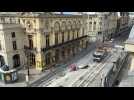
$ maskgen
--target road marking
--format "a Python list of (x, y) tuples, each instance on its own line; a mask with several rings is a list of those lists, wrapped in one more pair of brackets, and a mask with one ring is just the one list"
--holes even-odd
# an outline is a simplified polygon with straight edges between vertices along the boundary
[[(98, 64), (96, 63), (94, 65), (90, 70), (88, 69), (86, 73), (84, 73), (84, 75), (81, 76), (82, 77), (83, 76), (84, 77), (84, 80), (79, 80), (79, 79), (76, 81), (73, 84), (70, 85), (74, 87), (80, 86), (81, 84), (83, 84), (84, 81), (86, 81), (88, 77), (89, 78), (89, 76), (91, 76), (94, 71), (97, 70), (100, 67), (100, 65), (103, 65), (104, 66), (106, 61), (107, 61), (108, 59), (107, 59), (108, 58), (110, 59), (111, 55), (108, 55), (103, 61), (103, 63), (100, 63)], [(85, 77), (85, 76), (87, 76)], [(96, 64), (97, 64), (97, 65)], [(95, 66), (96, 65), (96, 66)]]

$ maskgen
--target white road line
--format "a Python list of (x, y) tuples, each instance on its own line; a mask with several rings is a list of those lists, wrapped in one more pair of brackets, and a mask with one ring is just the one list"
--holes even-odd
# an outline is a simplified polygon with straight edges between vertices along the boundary
[[(100, 63), (95, 66), (94, 66), (90, 70), (88, 69), (88, 71), (86, 73), (85, 72), (83, 76), (84, 77), (84, 80), (81, 80), (79, 79), (76, 82), (72, 84), (73, 87), (76, 87), (82, 85), (83, 86), (82, 84), (84, 84), (85, 81), (87, 81), (87, 79), (92, 76), (92, 73), (94, 73), (100, 67), (100, 65), (103, 65), (104, 66), (106, 61), (108, 60), (107, 58), (111, 56), (110, 54), (108, 57), (105, 58), (106, 60), (103, 61), (104, 63)], [(103, 68), (101, 67), (101, 68)], [(104, 64), (104, 65), (103, 64)]]

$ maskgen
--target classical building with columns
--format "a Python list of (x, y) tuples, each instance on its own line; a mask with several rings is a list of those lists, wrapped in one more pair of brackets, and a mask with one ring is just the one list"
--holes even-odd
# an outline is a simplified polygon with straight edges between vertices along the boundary
[(128, 28), (130, 16), (129, 18), (129, 12), (118, 12), (118, 20), (117, 25), (118, 31), (120, 31), (124, 30)]
[[(40, 12), (21, 12), (11, 15), (4, 15), (0, 17), (5, 23), (8, 18), (8, 21), (6, 22), (10, 22), (9, 26), (14, 24), (11, 22), (14, 21), (18, 26), (19, 24), (20, 28), (24, 31), (17, 33), (13, 30), (8, 33), (15, 32), (22, 39), (18, 40), (23, 42), (22, 43), (16, 41), (17, 45), (20, 46), (22, 45), (21, 50), (24, 53), (19, 53), (20, 58), (24, 57), (19, 61), (24, 63), (19, 63), (20, 67), (22, 64), (22, 66), (28, 63), (32, 67), (41, 70), (48, 68), (56, 64), (64, 61), (77, 54), (78, 52), (87, 47), (87, 36), (86, 31), (85, 20), (82, 15), (68, 15), (56, 14), (52, 14)], [(13, 66), (12, 64), (8, 66)], [(5, 59), (9, 59), (7, 58), (2, 58)], [(18, 29), (17, 27), (16, 30)]]
[(90, 39), (90, 41), (94, 41), (98, 40), (102, 41), (108, 39), (110, 39), (115, 32), (116, 32), (117, 26), (117, 19), (118, 17), (116, 12), (109, 12), (105, 13), (101, 12), (102, 13), (96, 13), (91, 15), (87, 15), (87, 34), (89, 35)]
[(129, 55), (127, 63), (127, 67), (125, 66), (126, 67), (125, 70), (126, 70), (124, 75), (123, 76), (123, 77), (120, 83), (119, 87), (134, 87), (134, 82), (133, 84), (134, 80), (134, 26), (133, 26), (130, 33), (129, 37), (126, 41), (125, 44), (125, 51), (128, 52)]
[(22, 25), (17, 24), (13, 24), (14, 23), (10, 24), (0, 24), (0, 67), (2, 67), (4, 65), (8, 65), (10, 69), (20, 67), (25, 64), (26, 61), (24, 51), (23, 53), (24, 47), (24, 42), (23, 42), (25, 35), (24, 37), (25, 33), (24, 35), (24, 29), (20, 26)]

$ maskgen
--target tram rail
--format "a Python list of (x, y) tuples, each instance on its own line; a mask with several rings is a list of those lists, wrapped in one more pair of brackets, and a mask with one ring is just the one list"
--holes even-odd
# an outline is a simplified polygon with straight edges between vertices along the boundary
[(88, 86), (88, 84), (92, 81), (93, 81), (94, 78), (99, 74), (102, 69), (103, 71), (103, 69), (105, 66), (105, 62), (109, 60), (111, 56), (111, 54), (109, 55), (104, 59), (102, 63), (95, 65), (88, 70), (83, 76), (78, 79), (79, 80), (72, 84), (73, 87), (81, 87)]

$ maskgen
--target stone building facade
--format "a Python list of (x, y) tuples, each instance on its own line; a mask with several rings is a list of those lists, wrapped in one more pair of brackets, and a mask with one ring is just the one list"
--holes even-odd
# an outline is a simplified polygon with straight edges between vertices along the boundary
[(117, 19), (118, 17), (116, 13), (98, 13), (100, 14), (87, 15), (87, 33), (89, 36), (91, 41), (95, 41), (98, 40), (102, 41), (108, 39), (110, 39), (112, 37), (112, 33), (113, 35), (116, 31), (117, 27)]
[(24, 40), (23, 36), (24, 38), (24, 31), (20, 25), (16, 24), (0, 24), (0, 68), (3, 65), (7, 65), (11, 68), (9, 69), (14, 68), (20, 67), (20, 66), (25, 64), (26, 58), (25, 60), (25, 55), (23, 51), (24, 49), (23, 50), (24, 45), (23, 38)]
[(119, 12), (118, 15), (118, 20), (117, 25), (118, 31), (121, 31), (127, 28), (128, 28), (129, 22), (129, 18), (130, 20), (129, 16), (129, 12)]
[[(42, 70), (50, 67), (58, 63), (68, 59), (72, 56), (75, 56), (78, 52), (87, 47), (87, 37), (85, 24), (85, 20), (84, 20), (82, 15), (68, 15), (54, 14), (50, 14), (31, 12), (20, 12), (20, 13), (9, 15), (3, 14), (5, 15), (0, 16), (1, 22), (1, 24), (7, 23), (11, 28), (10, 32), (8, 33), (15, 32), (20, 39), (17, 39), (20, 41), (16, 41), (17, 45), (19, 47), (21, 53), (19, 53), (20, 58), (20, 66), (27, 64), (31, 67), (35, 68), (38, 70)], [(15, 30), (19, 30), (18, 29), (23, 30), (17, 33)], [(9, 63), (6, 63), (12, 67), (13, 67), (13, 64)], [(8, 60), (10, 60), (9, 59), (5, 57), (2, 59)], [(19, 28), (15, 26), (14, 25), (14, 24), (20, 26)], [(13, 52), (17, 52), (13, 50), (14, 51), (10, 54), (13, 55)], [(7, 35), (4, 31), (4, 35), (6, 36)], [(5, 43), (6, 46), (8, 46), (8, 43)], [(6, 53), (6, 55), (10, 55), (8, 54)], [(12, 62), (12, 60), (9, 61)]]

